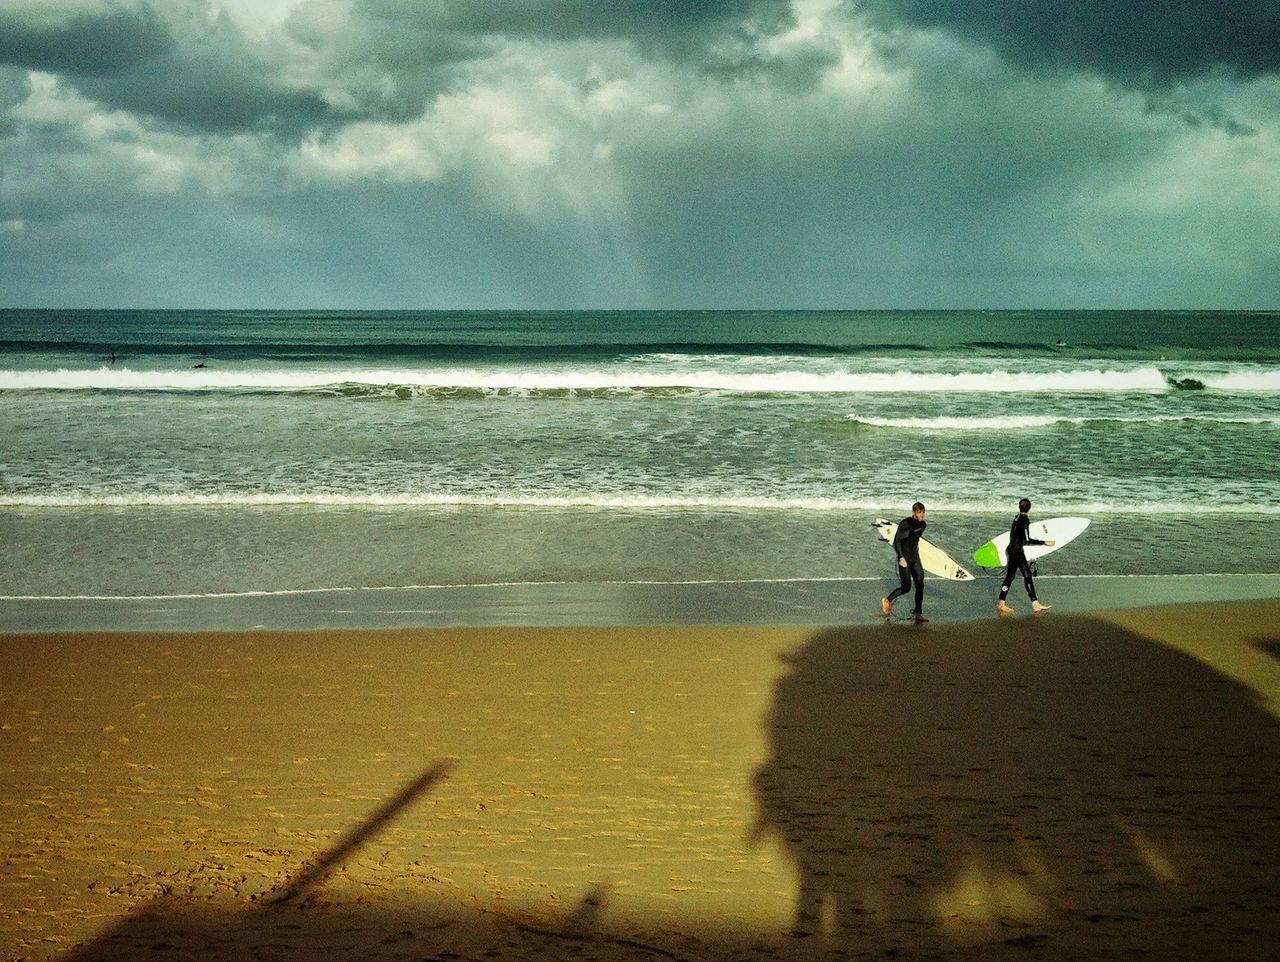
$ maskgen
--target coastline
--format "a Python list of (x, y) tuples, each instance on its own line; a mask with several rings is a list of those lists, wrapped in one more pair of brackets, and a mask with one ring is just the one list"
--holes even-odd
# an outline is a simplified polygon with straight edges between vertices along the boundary
[(1280, 935), (1280, 776), (1273, 762), (1280, 744), (1280, 602), (1275, 598), (902, 626), (719, 625), (0, 635), (3, 772), (0, 899), (4, 958), (52, 959), (269, 957), (275, 959), (567, 958), (786, 959), (833, 951), (852, 957), (956, 958), (1263, 958)]
[[(159, 595), (135, 597), (0, 597), (0, 634), (97, 631), (213, 631), (430, 628), (506, 626), (781, 625), (878, 624), (879, 599), (897, 584), (887, 578), (847, 577), (686, 581), (526, 582), (492, 584), (320, 589), (249, 593)], [(1230, 574), (1186, 575), (1061, 575), (1036, 578), (1041, 596), (1061, 614), (1190, 602), (1230, 602), (1280, 597), (1280, 574)], [(926, 580), (926, 613), (941, 622), (990, 618), (1001, 578), (985, 575), (976, 582), (957, 584), (930, 576)], [(1025, 615), (1029, 607), (1019, 580), (1011, 589), (1010, 602)], [(909, 598), (897, 605), (904, 615), (909, 609)]]

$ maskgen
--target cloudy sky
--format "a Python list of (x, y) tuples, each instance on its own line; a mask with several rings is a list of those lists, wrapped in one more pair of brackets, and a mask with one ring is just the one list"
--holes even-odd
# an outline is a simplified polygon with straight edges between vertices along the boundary
[(0, 306), (555, 308), (1177, 307), (1280, 308), (1280, 0), (0, 0)]

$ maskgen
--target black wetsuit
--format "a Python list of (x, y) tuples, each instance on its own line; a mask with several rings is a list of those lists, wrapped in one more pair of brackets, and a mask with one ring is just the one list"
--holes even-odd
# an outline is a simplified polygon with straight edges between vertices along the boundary
[(1010, 586), (1018, 573), (1022, 574), (1026, 590), (1030, 599), (1033, 603), (1037, 600), (1032, 569), (1025, 555), (1025, 546), (1030, 545), (1044, 545), (1044, 541), (1031, 538), (1029, 532), (1030, 519), (1028, 515), (1020, 512), (1013, 520), (1010, 531), (1010, 541), (1006, 552), (1007, 562), (1006, 572), (999, 597), (1003, 602), (1007, 597)]
[(919, 541), (927, 526), (926, 522), (910, 516), (899, 522), (893, 541), (893, 546), (898, 559), (906, 559), (907, 565), (897, 567), (901, 585), (887, 596), (890, 602), (910, 591), (913, 580), (915, 587), (915, 601), (914, 614), (921, 614), (924, 589), (924, 574), (919, 555)]

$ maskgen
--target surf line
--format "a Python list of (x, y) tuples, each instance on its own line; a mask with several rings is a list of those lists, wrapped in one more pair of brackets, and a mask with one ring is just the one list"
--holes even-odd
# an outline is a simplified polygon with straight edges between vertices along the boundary
[[(111, 602), (222, 599), (389, 592), (461, 590), (516, 587), (625, 586), (712, 586), (716, 585), (865, 583), (886, 581), (880, 576), (820, 577), (672, 580), (538, 581), (524, 581), (312, 588), (265, 591), (125, 595), (0, 595), (0, 602), (87, 601)], [(1237, 578), (1279, 578), (1280, 571), (1272, 572), (1221, 572), (1142, 574), (1067, 574), (1042, 576), (1047, 580), (1168, 579)]]
[(475, 589), (511, 587), (538, 587), (611, 585), (616, 586), (700, 586), (756, 584), (855, 583), (884, 580), (877, 576), (806, 577), (727, 579), (665, 580), (545, 581), (519, 581), (468, 583), (421, 584), (393, 586), (350, 586), (264, 591), (120, 595), (0, 595), (0, 601), (149, 601), (291, 596), (369, 592), (393, 592), (397, 591)]

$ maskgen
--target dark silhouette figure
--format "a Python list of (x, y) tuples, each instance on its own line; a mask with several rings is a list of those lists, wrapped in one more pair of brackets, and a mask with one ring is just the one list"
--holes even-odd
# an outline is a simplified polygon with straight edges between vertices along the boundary
[(1177, 943), (1187, 959), (1261, 959), (1271, 957), (1280, 927), (1280, 727), (1249, 691), (1191, 657), (1094, 619), (1069, 617), (1051, 622), (1025, 621), (943, 626), (909, 641), (852, 629), (823, 632), (789, 657), (766, 724), (771, 754), (756, 776), (759, 831), (778, 837), (798, 871), (795, 930), (872, 956), (927, 947), (928, 957), (946, 958), (959, 947), (977, 944), (1043, 949), (1047, 958), (1111, 958)]

